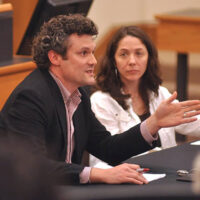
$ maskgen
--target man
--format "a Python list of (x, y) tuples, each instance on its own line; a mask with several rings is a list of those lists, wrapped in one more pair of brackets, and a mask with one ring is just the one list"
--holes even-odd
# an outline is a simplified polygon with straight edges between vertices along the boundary
[(33, 45), (33, 58), (37, 65), (38, 69), (34, 70), (13, 92), (7, 101), (2, 111), (4, 119), (8, 125), (9, 130), (22, 138), (29, 143), (31, 148), (46, 159), (51, 167), (51, 173), (55, 175), (62, 183), (68, 182), (68, 178), (75, 183), (100, 182), (116, 184), (119, 183), (130, 183), (143, 184), (148, 182), (137, 170), (140, 166), (132, 164), (122, 164), (110, 169), (100, 169), (81, 166), (82, 157), (85, 150), (108, 163), (112, 165), (116, 165), (132, 156), (150, 149), (154, 147), (157, 136), (157, 131), (162, 127), (170, 126), (193, 121), (196, 119), (191, 117), (199, 113), (198, 111), (194, 111), (183, 118), (184, 113), (194, 109), (198, 110), (200, 106), (198, 101), (193, 101), (178, 103), (171, 103), (177, 97), (175, 92), (171, 98), (161, 104), (157, 112), (144, 122), (119, 135), (111, 136), (95, 117), (90, 107), (90, 101), (81, 86), (94, 84), (94, 67), (96, 64), (96, 60), (94, 56), (95, 45), (94, 38), (97, 34), (97, 29), (94, 23), (89, 19), (80, 15), (74, 15), (66, 16), (62, 15), (53, 18), (42, 26), (41, 30), (34, 40)]

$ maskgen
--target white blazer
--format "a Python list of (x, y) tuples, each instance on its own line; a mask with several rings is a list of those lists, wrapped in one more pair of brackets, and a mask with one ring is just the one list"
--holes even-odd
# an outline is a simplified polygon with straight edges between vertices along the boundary
[[(97, 118), (106, 128), (112, 135), (121, 133), (136, 125), (141, 122), (140, 118), (138, 116), (134, 111), (132, 107), (132, 102), (131, 98), (126, 101), (129, 106), (129, 110), (124, 110), (118, 102), (111, 97), (110, 94), (101, 92), (102, 91), (97, 91), (91, 95), (91, 101), (92, 109), (95, 114)], [(190, 123), (168, 128), (163, 128), (159, 130), (159, 134), (161, 142), (161, 146), (163, 149), (171, 147), (176, 146), (175, 131), (181, 134), (188, 135), (196, 136), (200, 136), (200, 114), (197, 121)], [(171, 93), (164, 87), (161, 86), (160, 85), (157, 98), (153, 92), (150, 96), (150, 100), (149, 105), (150, 109), (150, 113), (153, 114), (161, 102), (171, 96)], [(97, 163), (102, 162), (93, 156), (90, 156), (90, 165), (94, 167)]]

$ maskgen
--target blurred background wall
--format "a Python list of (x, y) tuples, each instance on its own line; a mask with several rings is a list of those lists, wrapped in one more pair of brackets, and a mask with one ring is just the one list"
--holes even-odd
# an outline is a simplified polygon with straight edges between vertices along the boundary
[[(187, 9), (194, 8), (200, 10), (200, 0), (141, 0), (93, 0), (93, 3), (89, 11), (88, 15), (91, 19), (95, 21), (99, 29), (99, 34), (97, 40), (97, 47), (104, 39), (106, 34), (115, 26), (128, 25), (132, 24), (133, 25), (143, 23), (158, 23), (155, 19), (155, 15), (160, 14)], [(177, 52), (169, 51), (159, 50), (159, 55), (161, 66), (162, 76), (164, 81), (163, 84), (165, 86), (172, 92), (176, 89), (176, 76), (177, 56)], [(196, 53), (197, 54), (191, 53), (189, 56), (189, 70), (188, 91), (188, 95), (189, 99), (200, 98), (200, 88), (199, 90), (200, 81), (199, 77), (200, 73), (200, 54)], [(0, 3), (7, 2), (4, 0), (0, 0)]]
[[(142, 0), (94, 0), (94, 1), (89, 11), (88, 16), (95, 21), (99, 29), (99, 35), (97, 39), (97, 44), (101, 42), (106, 34), (113, 26), (117, 26), (127, 24), (150, 23), (156, 23), (155, 15), (160, 14), (176, 11), (194, 8), (200, 10), (200, 0)], [(163, 76), (163, 85), (167, 87), (171, 92), (176, 90), (176, 76), (177, 56), (176, 52), (159, 50), (159, 57), (161, 65), (161, 69)], [(188, 97), (191, 99), (196, 98), (200, 99), (200, 81), (199, 77), (200, 73), (200, 54), (193, 54), (189, 54), (189, 62), (188, 93)]]
[(156, 14), (162, 14), (162, 13), (175, 11), (190, 8), (200, 8), (200, 0), (175, 0), (177, 1), (171, 0), (94, 0), (89, 12), (88, 16), (95, 21), (99, 28), (99, 35), (98, 39), (100, 39), (103, 35), (110, 27), (110, 26), (122, 24), (142, 22), (143, 21), (153, 21)]

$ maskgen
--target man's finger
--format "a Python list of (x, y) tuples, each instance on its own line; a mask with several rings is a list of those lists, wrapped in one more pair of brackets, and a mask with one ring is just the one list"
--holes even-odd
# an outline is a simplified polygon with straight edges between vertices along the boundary
[(190, 100), (181, 102), (180, 103), (182, 107), (186, 107), (195, 105), (199, 106), (197, 105), (200, 104), (200, 100)]
[(174, 92), (173, 93), (166, 101), (168, 104), (172, 103), (177, 97), (177, 92), (176, 91)]

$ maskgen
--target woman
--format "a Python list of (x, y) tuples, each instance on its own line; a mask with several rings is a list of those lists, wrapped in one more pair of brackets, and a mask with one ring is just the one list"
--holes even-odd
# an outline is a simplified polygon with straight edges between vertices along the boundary
[[(97, 86), (97, 90), (91, 97), (92, 108), (96, 116), (102, 124), (104, 124), (109, 131), (113, 134), (117, 134), (128, 129), (149, 117), (157, 108), (162, 101), (170, 97), (171, 95), (167, 89), (161, 86), (162, 81), (159, 75), (159, 66), (157, 50), (147, 35), (139, 27), (133, 26), (121, 27), (118, 31), (117, 31), (108, 45), (106, 53), (101, 63), (99, 71), (96, 78)], [(175, 135), (175, 131), (184, 134), (200, 135), (200, 122), (198, 119), (197, 121), (175, 127), (163, 128), (159, 130), (160, 145), (158, 141), (157, 146), (161, 146), (163, 148), (171, 147), (176, 145)], [(91, 155), (90, 162), (92, 166), (96, 165), (99, 161)]]

